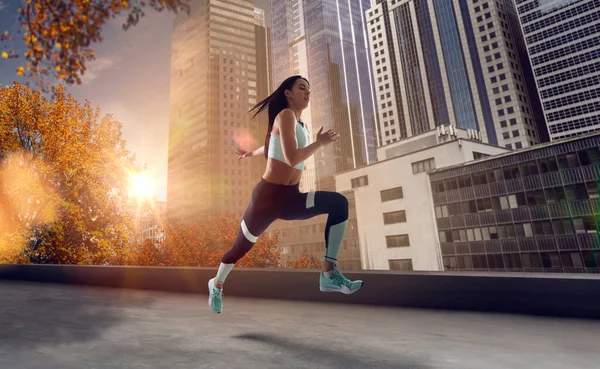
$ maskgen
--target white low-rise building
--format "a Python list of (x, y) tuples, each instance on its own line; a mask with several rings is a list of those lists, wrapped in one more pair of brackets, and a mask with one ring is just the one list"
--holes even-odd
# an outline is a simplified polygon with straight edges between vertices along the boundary
[(435, 130), (378, 148), (378, 162), (361, 168), (336, 175), (336, 191), (341, 192), (353, 190), (356, 204), (357, 223), (362, 269), (391, 270), (411, 270), (436, 271), (443, 270), (430, 183), (427, 172), (431, 169), (439, 168), (467, 162), (483, 157), (507, 152), (507, 149), (479, 142), (477, 133), (448, 126), (442, 126)]

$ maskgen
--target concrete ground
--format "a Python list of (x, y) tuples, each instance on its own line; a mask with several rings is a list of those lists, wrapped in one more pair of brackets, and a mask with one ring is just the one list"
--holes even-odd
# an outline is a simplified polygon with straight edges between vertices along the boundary
[(94, 288), (79, 286), (0, 281), (0, 369), (139, 368), (343, 368), (422, 369), (445, 368), (469, 369), (514, 368), (573, 369), (598, 367), (599, 357), (600, 321), (592, 321), (522, 316), (422, 310), (228, 297), (225, 286), (224, 314), (213, 314), (207, 307), (206, 295), (189, 295), (130, 290)]

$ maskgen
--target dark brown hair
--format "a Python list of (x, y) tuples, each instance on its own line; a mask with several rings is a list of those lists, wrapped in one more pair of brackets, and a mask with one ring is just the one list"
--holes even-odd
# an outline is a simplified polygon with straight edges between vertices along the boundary
[(249, 112), (256, 110), (253, 118), (268, 107), (268, 128), (264, 146), (264, 154), (266, 159), (268, 153), (269, 144), (271, 133), (275, 119), (280, 112), (288, 107), (288, 103), (285, 94), (285, 90), (291, 90), (298, 79), (303, 79), (308, 83), (309, 83), (307, 79), (299, 75), (296, 75), (288, 78), (282, 82), (280, 86), (269, 96), (254, 106)]

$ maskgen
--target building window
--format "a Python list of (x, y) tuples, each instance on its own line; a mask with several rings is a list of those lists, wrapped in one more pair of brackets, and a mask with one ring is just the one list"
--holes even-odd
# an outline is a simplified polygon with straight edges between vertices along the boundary
[(577, 218), (573, 218), (573, 223), (575, 231), (575, 233), (597, 233), (598, 231), (596, 223), (594, 218), (589, 216), (587, 217)]
[(402, 187), (398, 187), (390, 189), (384, 190), (380, 192), (382, 202), (394, 200), (403, 198), (403, 191)]
[(442, 181), (437, 181), (431, 183), (433, 193), (442, 193), (445, 191), (444, 186), (444, 182)]
[(425, 160), (413, 163), (412, 162), (412, 166), (413, 174), (423, 173), (424, 172), (435, 169), (435, 160), (434, 158), (430, 158)]
[(567, 200), (572, 201), (585, 200), (589, 199), (588, 198), (586, 191), (586, 185), (581, 183), (579, 184), (569, 185), (564, 187), (566, 195)]
[(403, 234), (401, 235), (392, 235), (386, 236), (386, 242), (387, 248), (404, 247), (408, 247), (410, 246), (409, 239), (409, 235), (407, 234)]
[(544, 190), (546, 195), (546, 198), (547, 202), (558, 202), (565, 201), (566, 199), (565, 192), (563, 187), (554, 187), (552, 188), (547, 188)]
[(558, 161), (558, 165), (560, 169), (565, 169), (578, 167), (579, 165), (577, 155), (576, 153), (569, 153), (567, 154), (560, 155), (557, 157)]
[(490, 156), (491, 155), (477, 152), (473, 152), (473, 159), (475, 160)]
[(366, 186), (368, 185), (368, 177), (367, 175), (351, 179), (351, 186), (352, 188), (356, 188)]
[(391, 259), (390, 258), (389, 263), (390, 270), (405, 271), (413, 271), (412, 259)]
[(444, 218), (448, 217), (448, 209), (447, 205), (443, 205), (439, 206), (435, 206), (436, 219), (437, 218)]
[(573, 226), (570, 219), (556, 219), (552, 221), (552, 223), (553, 228), (556, 235), (561, 235), (574, 234), (574, 231)]
[(406, 222), (406, 215), (405, 210), (399, 210), (401, 211), (397, 211), (385, 213), (383, 215), (384, 224), (393, 224)]
[(599, 197), (598, 184), (595, 182), (586, 182), (588, 193), (590, 199), (598, 199)]

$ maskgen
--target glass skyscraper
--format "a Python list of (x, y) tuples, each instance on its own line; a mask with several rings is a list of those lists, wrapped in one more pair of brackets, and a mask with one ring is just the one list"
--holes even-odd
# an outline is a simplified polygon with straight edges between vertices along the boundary
[(449, 125), (480, 132), (481, 140), (511, 148), (522, 148), (546, 141), (545, 126), (535, 87), (527, 83), (528, 60), (521, 52), (523, 48), (513, 3), (508, 0), (497, 1), (477, 0), (412, 0), (406, 1), (376, 0), (367, 12), (368, 33), (371, 43), (380, 126), (381, 142), (387, 144), (432, 130), (438, 126)]
[(600, 0), (516, 0), (517, 9), (539, 94), (551, 139), (558, 139), (593, 131), (600, 130)]
[(271, 5), (273, 44), (272, 49), (274, 83), (275, 87), (290, 75), (299, 74), (305, 75), (311, 84), (311, 99), (310, 112), (304, 112), (310, 119), (309, 127), (314, 135), (321, 125), (326, 130), (331, 128), (340, 134), (340, 140), (335, 144), (326, 146), (315, 155), (313, 166), (309, 161), (307, 169), (314, 170), (314, 182), (317, 189), (334, 189), (333, 174), (359, 167), (376, 161), (376, 113), (368, 43), (365, 26), (365, 11), (370, 5), (369, 0), (303, 0), (272, 0)]

